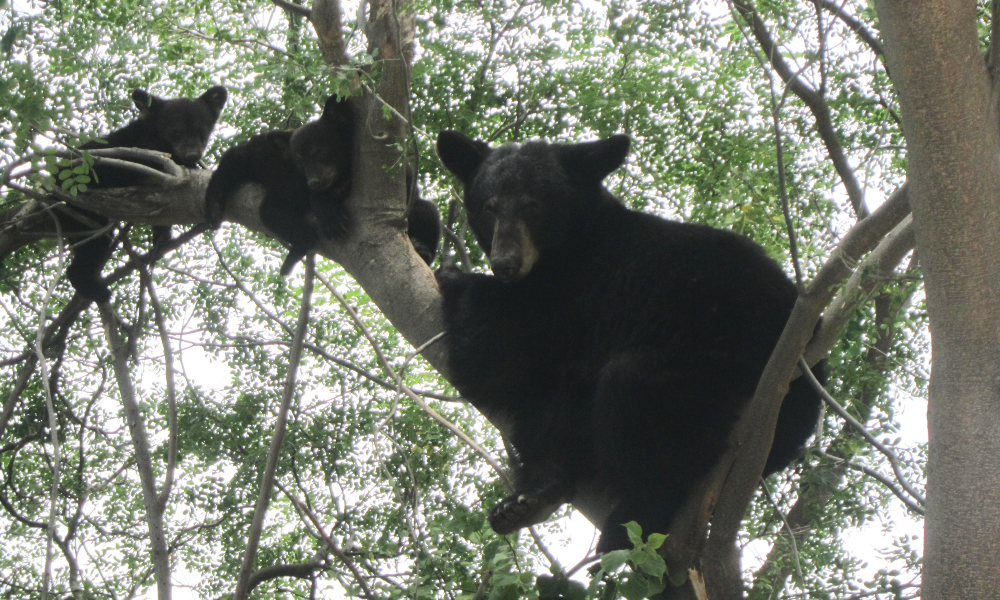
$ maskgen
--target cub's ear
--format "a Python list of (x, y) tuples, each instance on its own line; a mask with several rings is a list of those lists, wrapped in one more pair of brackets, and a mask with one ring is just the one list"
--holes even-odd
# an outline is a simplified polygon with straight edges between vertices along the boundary
[(565, 167), (576, 175), (598, 182), (617, 169), (623, 164), (630, 148), (630, 138), (626, 135), (619, 134), (606, 139), (563, 146), (562, 150), (561, 161)]
[(220, 116), (222, 109), (226, 102), (228, 97), (228, 93), (225, 87), (221, 86), (214, 86), (201, 95), (198, 99), (208, 107), (216, 119)]
[(326, 99), (321, 119), (340, 125), (353, 125), (353, 113), (351, 107), (346, 98), (339, 100), (337, 95), (333, 94)]
[(437, 146), (437, 153), (445, 167), (461, 180), (464, 186), (470, 182), (476, 171), (491, 152), (489, 145), (482, 141), (472, 139), (458, 132), (451, 130), (442, 130), (439, 134)]
[(162, 100), (140, 88), (134, 89), (131, 95), (136, 107), (139, 110), (140, 118), (147, 118), (153, 115)]

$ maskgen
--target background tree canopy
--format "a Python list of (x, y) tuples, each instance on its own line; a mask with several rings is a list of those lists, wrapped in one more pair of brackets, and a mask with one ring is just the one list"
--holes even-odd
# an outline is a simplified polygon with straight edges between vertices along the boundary
[[(491, 466), (503, 461), (500, 437), (442, 378), (444, 350), (431, 342), (421, 358), (413, 351), (442, 330), (433, 277), (400, 236), (405, 195), (402, 162), (416, 164), (421, 194), (437, 203), (449, 228), (436, 262), (485, 271), (488, 263), (466, 226), (456, 183), (433, 154), (437, 131), (447, 128), (496, 143), (537, 138), (574, 142), (625, 132), (634, 140), (627, 166), (609, 179), (609, 189), (634, 209), (735, 230), (756, 240), (800, 280), (804, 320), (790, 329), (787, 361), (769, 370), (780, 388), (788, 379), (821, 311), (826, 323), (805, 355), (813, 362), (830, 349), (830, 392), (869, 436), (829, 409), (803, 463), (757, 487), (751, 468), (742, 488), (756, 491), (747, 514), (725, 487), (716, 510), (739, 521), (742, 585), (750, 598), (915, 598), (986, 597), (959, 591), (944, 574), (971, 553), (984, 565), (1000, 565), (1000, 557), (983, 551), (996, 526), (961, 507), (980, 477), (995, 489), (992, 417), (941, 385), (983, 457), (977, 464), (931, 471), (964, 479), (928, 487), (928, 519), (941, 539), (971, 548), (965, 555), (934, 545), (922, 579), (924, 494), (928, 456), (922, 421), (930, 378), (930, 324), (958, 322), (978, 326), (967, 347), (947, 346), (982, 377), (981, 404), (996, 398), (995, 348), (997, 278), (952, 263), (977, 289), (978, 319), (959, 301), (926, 306), (923, 267), (948, 253), (932, 242), (926, 199), (979, 198), (985, 209), (962, 205), (975, 250), (955, 253), (998, 263), (987, 233), (996, 223), (996, 195), (983, 183), (975, 194), (933, 187), (943, 180), (997, 182), (995, 115), (979, 95), (950, 116), (980, 115), (984, 138), (960, 138), (988, 159), (965, 162), (935, 138), (907, 152), (940, 88), (981, 95), (993, 82), (981, 55), (991, 32), (988, 7), (966, 1), (951, 21), (885, 5), (850, 0), (687, 2), (528, 0), (373, 0), (364, 4), (212, 1), (0, 0), (0, 257), (0, 361), (0, 593), (7, 598), (40, 598), (237, 597), (492, 598), (641, 598), (688, 578), (687, 568), (665, 571), (654, 545), (586, 562), (590, 532), (560, 516), (527, 535), (502, 537), (491, 532), (482, 509), (506, 494)], [(353, 239), (321, 248), (314, 267), (301, 265), (287, 281), (277, 274), (285, 250), (256, 221), (254, 189), (221, 230), (205, 232), (201, 207), (207, 171), (168, 186), (121, 195), (87, 192), (88, 177), (64, 151), (135, 118), (129, 93), (138, 86), (165, 97), (193, 97), (220, 83), (231, 93), (205, 160), (210, 169), (225, 149), (267, 129), (295, 127), (318, 115), (328, 93), (353, 94), (364, 108), (352, 205), (360, 217)], [(122, 222), (109, 274), (114, 306), (99, 308), (75, 295), (63, 275), (69, 250), (42, 205), (76, 201)], [(922, 73), (920, 56), (937, 38), (912, 23), (956, 32), (955, 52), (977, 71), (959, 84), (946, 59)], [(1000, 584), (998, 567), (956, 569), (986, 596)], [(165, 250), (150, 248), (148, 228), (174, 223), (175, 242)], [(259, 502), (268, 456), (276, 461), (269, 506)], [(256, 504), (263, 519), (258, 548), (248, 550)], [(930, 447), (962, 434), (935, 429), (933, 396)], [(951, 501), (970, 532), (937, 515)], [(767, 373), (753, 408), (766, 418)], [(283, 420), (289, 406), (281, 452), (268, 449)], [(908, 160), (930, 166), (907, 181)], [(984, 515), (997, 507), (992, 496), (979, 500)], [(952, 131), (931, 119), (931, 131)]]

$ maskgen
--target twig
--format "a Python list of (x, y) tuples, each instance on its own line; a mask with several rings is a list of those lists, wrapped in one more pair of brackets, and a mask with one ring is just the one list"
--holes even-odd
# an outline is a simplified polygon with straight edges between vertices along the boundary
[(121, 339), (118, 328), (119, 320), (110, 303), (99, 303), (98, 307), (112, 356), (112, 364), (135, 454), (136, 466), (140, 479), (143, 500), (149, 532), (153, 567), (157, 584), (159, 600), (170, 600), (170, 573), (169, 556), (163, 529), (162, 512), (159, 507), (148, 435), (143, 423), (140, 410), (128, 366), (129, 354), (128, 349)]
[[(825, 98), (817, 91), (805, 84), (799, 75), (790, 68), (771, 36), (761, 17), (749, 0), (729, 0), (731, 7), (749, 24), (752, 34), (769, 64), (790, 89), (811, 111), (815, 119), (816, 128), (827, 150), (829, 156), (845, 188), (853, 208), (859, 219), (867, 215), (867, 209), (864, 203), (862, 190), (847, 159), (845, 152), (835, 128)], [(740, 30), (745, 34), (741, 25)]]
[(173, 354), (161, 305), (157, 296), (152, 278), (146, 268), (140, 268), (140, 274), (141, 282), (148, 292), (163, 349), (168, 409), (168, 453), (166, 471), (163, 484), (157, 503), (160, 511), (165, 510), (173, 485), (177, 461), (178, 447), (178, 416), (177, 409)]
[(289, 13), (302, 16), (309, 18), (312, 12), (307, 8), (303, 6), (294, 4), (285, 0), (272, 0), (273, 4)]
[(364, 577), (358, 569), (356, 564), (350, 558), (333, 540), (324, 530), (320, 522), (313, 512), (308, 506), (294, 495), (281, 486), (280, 482), (275, 482), (279, 488), (289, 499), (310, 521), (325, 545), (331, 552), (349, 568), (354, 576), (367, 600), (374, 600), (373, 594)]
[(908, 483), (899, 465), (898, 457), (887, 447), (874, 438), (861, 423), (855, 419), (825, 390), (812, 373), (804, 359), (799, 358), (799, 367), (815, 390), (819, 393), (825, 402), (870, 444), (885, 456), (889, 461), (899, 484), (911, 497), (917, 500), (920, 505), (925, 505), (926, 499)]
[(302, 352), (303, 342), (308, 326), (315, 271), (315, 255), (309, 254), (306, 258), (306, 271), (298, 320), (289, 354), (289, 361), (281, 404), (277, 417), (259, 493), (235, 592), (233, 596), (234, 600), (244, 600), (249, 592), (249, 585), (263, 526), (275, 480), (275, 475), (286, 430), (288, 413), (294, 393), (297, 373)]
[(775, 134), (776, 154), (778, 174), (779, 193), (789, 242), (789, 247), (795, 275), (797, 292), (801, 295), (804, 291), (804, 286), (801, 269), (799, 262), (797, 238), (794, 226), (791, 217), (786, 182), (782, 136), (780, 124), (780, 108), (784, 102), (784, 93), (780, 104), (776, 99), (772, 75), (767, 72), (770, 83), (770, 96), (772, 111), (772, 118)]
[(775, 511), (780, 517), (788, 534), (791, 546), (800, 586), (805, 590), (805, 582), (794, 532), (789, 524), (785, 515), (781, 510), (773, 498), (765, 480), (761, 477), (761, 483), (764, 490), (764, 494)]
[(47, 535), (46, 557), (42, 583), (41, 600), (47, 600), (49, 594), (57, 504), (61, 470), (61, 449), (59, 437), (59, 423), (55, 411), (46, 358), (44, 354), (45, 323), (49, 302), (62, 275), (65, 271), (65, 252), (61, 229), (56, 219), (57, 240), (59, 249), (57, 273), (47, 288), (41, 307), (35, 341), (35, 351), (45, 394), (45, 403), (48, 414), (50, 439), (53, 448), (52, 485), (50, 496)]
[(874, 478), (885, 486), (913, 513), (923, 516), (924, 512), (923, 508), (909, 497), (888, 478), (875, 470), (864, 465), (852, 462), (840, 457), (835, 456), (821, 450), (816, 450), (817, 454), (822, 457), (841, 464)]

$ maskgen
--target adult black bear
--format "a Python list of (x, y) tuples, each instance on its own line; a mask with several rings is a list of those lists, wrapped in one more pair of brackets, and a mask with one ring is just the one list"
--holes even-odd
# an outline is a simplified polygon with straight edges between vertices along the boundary
[(231, 148), (224, 153), (206, 191), (206, 220), (214, 229), (220, 226), (228, 200), (237, 189), (247, 182), (257, 182), (265, 187), (265, 197), (259, 210), (261, 220), (272, 232), (292, 246), (281, 268), (282, 275), (288, 275), (297, 262), (314, 249), (322, 235), (328, 238), (341, 238), (346, 232), (350, 222), (345, 202), (350, 192), (354, 118), (350, 104), (331, 95), (326, 101), (321, 117), (294, 130), (275, 130), (256, 135), (246, 142)]
[[(123, 127), (102, 138), (85, 143), (79, 148), (91, 150), (105, 148), (128, 147), (160, 151), (169, 154), (174, 163), (191, 168), (196, 167), (206, 148), (208, 141), (227, 98), (227, 90), (221, 86), (214, 86), (196, 99), (165, 99), (152, 95), (141, 89), (135, 89), (132, 93), (133, 100), (139, 111), (139, 117)], [(111, 297), (110, 289), (101, 279), (101, 272), (113, 249), (113, 237), (107, 232), (75, 247), (67, 273), (68, 280), (82, 296), (98, 302), (108, 302)], [(146, 183), (144, 175), (127, 169), (95, 165), (96, 180), (91, 183), (91, 187), (118, 187), (140, 185)], [(60, 223), (68, 233), (92, 232), (93, 226), (65, 217)], [(154, 240), (169, 239), (169, 227), (154, 227)], [(96, 224), (108, 225), (108, 219), (89, 211), (81, 211)], [(135, 161), (155, 168), (153, 163)]]
[[(265, 189), (265, 196), (259, 210), (261, 220), (272, 232), (292, 246), (281, 268), (281, 275), (288, 275), (298, 261), (313, 250), (321, 237), (340, 239), (347, 231), (350, 220), (345, 204), (351, 188), (351, 157), (353, 150), (354, 116), (349, 103), (332, 95), (327, 98), (321, 117), (294, 130), (274, 130), (253, 136), (246, 142), (229, 149), (223, 155), (206, 191), (206, 220), (214, 229), (220, 226), (228, 200), (237, 189), (247, 182), (260, 183)], [(410, 236), (418, 253), (429, 265), (432, 261), (440, 239), (440, 217), (435, 204), (416, 197), (408, 216)]]
[[(596, 481), (615, 493), (617, 504), (601, 528), (600, 552), (632, 547), (622, 523), (635, 520), (645, 533), (665, 532), (696, 479), (712, 467), (727, 448), (727, 437), (754, 389), (796, 300), (796, 289), (782, 270), (754, 241), (728, 231), (671, 221), (627, 209), (602, 186), (602, 180), (623, 163), (631, 141), (622, 135), (594, 142), (562, 145), (535, 142), (494, 147), (445, 130), (438, 137), (438, 156), (465, 186), (464, 201), (472, 230), (490, 260), (494, 276), (441, 269), (437, 275), (443, 298), (451, 375), (458, 390), (504, 433), (515, 476), (515, 492), (492, 508), (488, 519), (496, 532), (509, 533), (544, 520), (563, 503), (572, 502), (578, 489)], [(817, 423), (821, 400), (800, 377), (785, 398), (765, 475), (784, 468), (798, 455)]]

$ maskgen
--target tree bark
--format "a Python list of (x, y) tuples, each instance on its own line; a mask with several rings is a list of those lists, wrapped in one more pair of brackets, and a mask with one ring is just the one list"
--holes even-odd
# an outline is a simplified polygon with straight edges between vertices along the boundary
[(900, 101), (908, 154), (908, 173), (918, 256), (923, 269), (932, 343), (933, 368), (929, 392), (929, 446), (923, 590), (924, 600), (994, 598), (1000, 585), (1000, 421), (996, 416), (1000, 395), (1000, 281), (1000, 168), (995, 96), (977, 37), (977, 3), (972, 0), (878, 0), (876, 4), (888, 62)]

